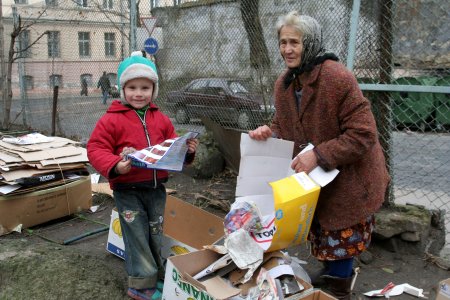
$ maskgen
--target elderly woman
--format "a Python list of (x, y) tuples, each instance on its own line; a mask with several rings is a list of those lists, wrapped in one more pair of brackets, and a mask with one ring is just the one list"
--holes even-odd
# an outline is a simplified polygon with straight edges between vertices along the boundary
[[(340, 173), (333, 181), (321, 190), (315, 216), (308, 238), (311, 243), (311, 253), (326, 265), (321, 276), (326, 285), (323, 287), (340, 299), (350, 299), (353, 273), (353, 259), (369, 246), (374, 223), (374, 214), (382, 205), (389, 179), (382, 150), (378, 140), (376, 125), (369, 102), (363, 95), (353, 74), (342, 65), (334, 54), (325, 52), (322, 43), (321, 27), (316, 20), (293, 11), (280, 18), (277, 25), (280, 52), (287, 67), (277, 80), (274, 87), (275, 106), (276, 110), (271, 126), (264, 125), (248, 133), (250, 137), (257, 140), (264, 140), (272, 136), (295, 142), (294, 158), (291, 167), (297, 172), (309, 172), (317, 166), (321, 166), (325, 170), (339, 169)], [(314, 149), (301, 154), (302, 147), (310, 142), (314, 145)]]

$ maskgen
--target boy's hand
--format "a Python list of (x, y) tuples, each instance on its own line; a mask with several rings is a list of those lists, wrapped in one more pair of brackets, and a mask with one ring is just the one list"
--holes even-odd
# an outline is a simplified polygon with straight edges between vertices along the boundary
[(186, 145), (187, 143), (188, 149), (187, 153), (192, 153), (196, 152), (196, 149), (199, 143), (198, 139), (192, 138), (193, 139), (188, 139)]
[(136, 152), (136, 149), (132, 147), (124, 147), (122, 150), (121, 154), (120, 152), (120, 158), (121, 156), (122, 160), (126, 160), (127, 158), (125, 157), (129, 154)]
[(131, 159), (127, 159), (127, 155), (132, 153), (136, 151), (135, 148), (131, 147), (124, 147), (121, 153), (120, 152), (120, 157), (123, 159), (115, 165), (115, 171), (116, 173), (121, 175), (126, 174), (131, 170)]
[(117, 163), (115, 167), (115, 171), (116, 173), (121, 175), (126, 174), (131, 171), (131, 159), (127, 159), (129, 160), (123, 160)]

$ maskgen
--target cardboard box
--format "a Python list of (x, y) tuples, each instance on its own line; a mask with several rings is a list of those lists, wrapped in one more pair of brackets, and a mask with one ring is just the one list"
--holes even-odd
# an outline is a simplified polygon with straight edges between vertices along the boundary
[(274, 222), (277, 229), (274, 233), (273, 240), (268, 251), (283, 249), (300, 244), (306, 241), (317, 204), (320, 191), (320, 186), (313, 181), (306, 173), (302, 172), (274, 182), (269, 183), (272, 187), (274, 195), (275, 217)]
[[(195, 280), (193, 276), (211, 264), (219, 259), (222, 255), (210, 250), (206, 249), (168, 258), (166, 268), (163, 295), (162, 299), (169, 300), (184, 299), (192, 299), (219, 300), (224, 299), (241, 300), (246, 299), (239, 296), (241, 290), (231, 286), (218, 276), (213, 277), (202, 281)], [(305, 295), (312, 291), (312, 285), (299, 279), (298, 280), (305, 288), (304, 292), (285, 298), (285, 300), (294, 300), (301, 299), (300, 295)]]
[(0, 196), (0, 236), (11, 232), (17, 227), (21, 225), (23, 229), (75, 213), (85, 209), (89, 209), (92, 205), (91, 179), (89, 175), (88, 177), (60, 186), (14, 196)]
[(436, 300), (450, 300), (450, 278), (449, 278), (439, 282), (438, 291), (437, 295)]
[[(205, 245), (211, 245), (216, 243), (224, 237), (223, 223), (223, 219), (182, 200), (169, 195), (167, 197), (164, 218), (162, 246), (162, 256), (165, 258), (175, 255), (184, 254), (200, 249)], [(107, 251), (123, 259), (125, 258), (125, 249), (120, 227), (118, 211), (112, 209), (111, 219), (107, 245)]]

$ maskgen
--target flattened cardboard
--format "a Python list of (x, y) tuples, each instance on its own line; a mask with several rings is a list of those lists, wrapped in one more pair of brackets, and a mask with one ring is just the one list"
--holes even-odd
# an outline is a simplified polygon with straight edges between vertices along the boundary
[(71, 156), (78, 155), (82, 154), (83, 152), (81, 147), (69, 146), (65, 146), (60, 148), (54, 149), (54, 148), (38, 151), (30, 152), (18, 153), (20, 157), (24, 160), (28, 162), (39, 161), (52, 158), (58, 158)]
[[(216, 216), (175, 197), (168, 195), (167, 197), (164, 218), (162, 246), (161, 252), (162, 258), (167, 258), (171, 256), (188, 253), (200, 249), (205, 245), (212, 245), (221, 239), (224, 235), (223, 226), (223, 220)], [(122, 236), (117, 233), (119, 230), (113, 225), (119, 222), (119, 216), (117, 211), (113, 210), (111, 216), (110, 228), (108, 236), (107, 251), (123, 259), (125, 256), (125, 249)]]
[(46, 159), (41, 160), (40, 163), (44, 166), (48, 166), (50, 165), (57, 166), (61, 164), (74, 163), (84, 162), (88, 162), (87, 152), (85, 148), (77, 148), (81, 150), (81, 154), (73, 155), (65, 157), (58, 158), (54, 158), (46, 157)]
[(439, 282), (438, 291), (437, 295), (436, 300), (450, 300), (450, 278), (449, 278)]
[(22, 225), (22, 228), (26, 228), (78, 212), (84, 209), (89, 209), (92, 204), (91, 181), (90, 176), (67, 184), (48, 189), (15, 196), (0, 196), (0, 236), (12, 232), (17, 226)]

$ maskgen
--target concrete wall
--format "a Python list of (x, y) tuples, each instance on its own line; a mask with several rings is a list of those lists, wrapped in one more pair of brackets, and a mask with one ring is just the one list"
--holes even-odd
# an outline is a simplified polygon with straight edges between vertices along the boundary
[[(170, 81), (181, 77), (186, 78), (217, 76), (251, 77), (249, 45), (241, 16), (239, 1), (227, 0), (229, 1), (208, 1), (207, 5), (195, 5), (155, 9), (151, 12), (158, 18), (157, 23), (161, 28), (164, 45), (156, 56), (162, 77)], [(448, 1), (413, 0), (415, 1), (394, 1), (394, 41), (393, 48), (394, 62), (402, 67), (421, 68), (450, 68), (448, 17), (450, 6)], [(285, 67), (279, 53), (275, 25), (279, 16), (295, 9), (304, 14), (311, 15), (322, 24), (326, 48), (337, 54), (344, 63), (346, 63), (347, 48), (352, 5), (352, 1), (342, 0), (317, 0), (289, 1), (273, 0), (275, 1), (260, 1), (259, 13), (266, 43), (271, 61), (271, 73), (274, 77)], [(378, 51), (378, 12), (380, 8), (376, 1), (362, 1), (357, 44), (356, 68), (375, 69), (379, 66)]]

